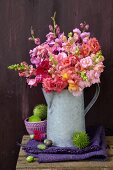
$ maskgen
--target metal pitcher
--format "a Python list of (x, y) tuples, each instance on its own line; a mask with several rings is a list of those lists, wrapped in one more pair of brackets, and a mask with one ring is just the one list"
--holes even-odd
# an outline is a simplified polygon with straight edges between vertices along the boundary
[(43, 93), (46, 100), (48, 106), (47, 125), (47, 138), (53, 141), (53, 142), (55, 146), (68, 147), (73, 146), (72, 142), (72, 138), (73, 132), (78, 131), (76, 132), (85, 131), (85, 116), (86, 114), (96, 101), (99, 95), (100, 89), (99, 85), (97, 83), (96, 86), (96, 90), (95, 94), (93, 98), (84, 111), (84, 96), (83, 92), (80, 96), (74, 96), (66, 89), (59, 93), (56, 92), (46, 93), (43, 88)]

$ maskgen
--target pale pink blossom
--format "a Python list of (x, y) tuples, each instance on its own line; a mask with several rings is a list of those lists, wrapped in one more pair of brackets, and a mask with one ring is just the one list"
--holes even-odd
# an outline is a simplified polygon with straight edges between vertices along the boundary
[(32, 56), (30, 60), (32, 64), (36, 64), (34, 65), (39, 66), (41, 61), (41, 58), (38, 56)]
[(96, 64), (93, 69), (96, 71), (100, 72), (100, 73), (104, 71), (104, 66), (102, 62), (101, 62), (97, 64)]
[(34, 49), (29, 51), (30, 56), (33, 57), (31, 56), (36, 56), (37, 54), (37, 52), (38, 48), (36, 46)]
[(35, 78), (33, 79), (27, 79), (27, 82), (30, 87), (35, 86), (37, 86), (37, 82)]
[(74, 42), (70, 48), (70, 52), (73, 54), (77, 53), (76, 52), (76, 49), (79, 47), (75, 45), (75, 44)]
[(66, 53), (62, 52), (60, 53), (59, 54), (54, 56), (54, 57), (59, 63), (68, 57)]
[(100, 83), (100, 73), (94, 70), (89, 70), (91, 71), (87, 71), (86, 76), (87, 74), (88, 80), (92, 83), (90, 84)]
[(87, 57), (80, 60), (80, 64), (82, 68), (86, 68), (93, 65), (93, 64), (92, 60), (90, 56)]
[(80, 36), (82, 40), (84, 43), (87, 43), (90, 37), (90, 33), (88, 32), (83, 32), (83, 34), (82, 32)]
[(86, 81), (80, 80), (78, 83), (79, 87), (82, 89), (87, 88), (85, 87), (90, 87), (91, 85), (92, 84), (88, 81)]
[(78, 28), (76, 28), (72, 30), (74, 31), (72, 32), (79, 34), (80, 36), (81, 32)]

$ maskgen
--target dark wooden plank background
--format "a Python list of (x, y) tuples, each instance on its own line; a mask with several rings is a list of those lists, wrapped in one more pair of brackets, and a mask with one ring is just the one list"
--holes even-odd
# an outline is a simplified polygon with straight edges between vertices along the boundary
[[(38, 103), (46, 102), (45, 101), (41, 91), (41, 87), (29, 89), (26, 85), (25, 82), (18, 77), (17, 74), (7, 69), (7, 66), (11, 64), (20, 62), (24, 60), (29, 62), (29, 56), (28, 51), (33, 47), (32, 43), (27, 40), (30, 35), (30, 26), (33, 26), (37, 34), (43, 42), (45, 39), (45, 35), (48, 31), (48, 25), (51, 21), (50, 18), (55, 10), (57, 13), (57, 21), (60, 26), (62, 31), (64, 30), (66, 34), (67, 33), (72, 30), (75, 26), (79, 26), (79, 22), (85, 21), (90, 24), (90, 29), (93, 35), (97, 37), (101, 44), (105, 58), (105, 63), (106, 67), (101, 80), (101, 92), (98, 100), (91, 110), (89, 112), (86, 118), (86, 125), (98, 125), (102, 124), (107, 128), (113, 129), (113, 0), (46, 0), (0, 0), (0, 170), (14, 170), (15, 168), (19, 148), (16, 143), (21, 141), (22, 136), (25, 132), (24, 124), (23, 122), (24, 118), (31, 114), (33, 106)], [(94, 91), (94, 87), (89, 88), (91, 89), (87, 89), (85, 95), (86, 103), (88, 103)]]

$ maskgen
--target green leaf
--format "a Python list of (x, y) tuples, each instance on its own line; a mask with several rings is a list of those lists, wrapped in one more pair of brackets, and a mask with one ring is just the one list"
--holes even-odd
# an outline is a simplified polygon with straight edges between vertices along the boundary
[(87, 72), (84, 71), (80, 72), (80, 75), (83, 80), (86, 81), (88, 80), (88, 76), (87, 78), (86, 73)]

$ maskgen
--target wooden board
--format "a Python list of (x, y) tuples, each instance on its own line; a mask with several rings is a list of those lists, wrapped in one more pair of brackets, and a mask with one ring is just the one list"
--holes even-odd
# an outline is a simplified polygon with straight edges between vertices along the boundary
[[(26, 156), (25, 152), (21, 149), (20, 150), (18, 159), (16, 169), (19, 170), (37, 170), (41, 169), (46, 170), (113, 170), (113, 136), (109, 136), (105, 138), (109, 147), (108, 152), (109, 157), (107, 161), (87, 161), (89, 160), (83, 161), (66, 162), (50, 163), (41, 163), (39, 164), (36, 159), (35, 162), (31, 163), (28, 163), (26, 160)], [(29, 137), (30, 136), (24, 136), (22, 142), (22, 143), (26, 143), (28, 141)]]

